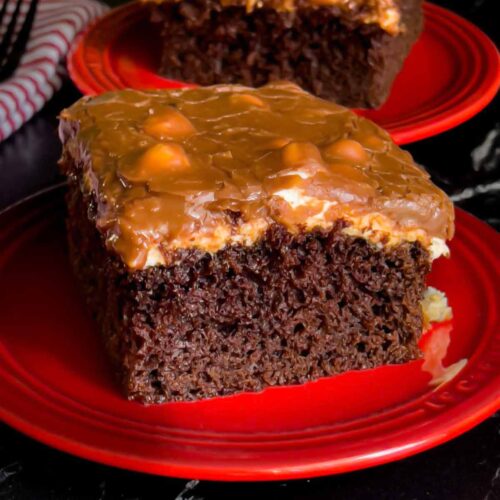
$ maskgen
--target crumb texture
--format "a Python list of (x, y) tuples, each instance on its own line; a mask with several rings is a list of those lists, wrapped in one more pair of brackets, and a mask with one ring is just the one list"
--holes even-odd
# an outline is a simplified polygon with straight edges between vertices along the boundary
[(344, 223), (339, 221), (329, 230), (316, 230), (293, 235), (278, 224), (271, 226), (259, 242), (250, 247), (232, 245), (212, 254), (196, 250), (177, 250), (171, 265), (131, 271), (116, 257), (106, 250), (103, 238), (94, 225), (95, 203), (89, 195), (83, 196), (77, 180), (70, 177), (67, 224), (71, 259), (85, 295), (101, 329), (105, 344), (127, 397), (145, 403), (192, 400), (232, 394), (242, 391), (259, 391), (269, 386), (302, 383), (349, 370), (369, 368), (390, 363), (403, 363), (421, 356), (417, 344), (422, 331), (421, 299), (425, 289), (425, 276), (429, 270), (428, 254), (419, 243), (403, 243), (391, 249), (378, 249), (363, 239), (349, 236), (342, 232)]
[(223, 6), (216, 0), (186, 0), (179, 3), (165, 2), (154, 7), (153, 20), (162, 23), (163, 53), (159, 72), (168, 77), (204, 85), (219, 83), (240, 83), (252, 86), (259, 86), (273, 80), (288, 79), (321, 97), (334, 100), (346, 106), (368, 108), (378, 107), (386, 100), (394, 79), (422, 28), (421, 0), (403, 0), (399, 2), (402, 29), (400, 33), (388, 33), (376, 23), (365, 23), (352, 13), (347, 14), (337, 6), (324, 6), (316, 9), (302, 4), (294, 12), (280, 12), (270, 8), (260, 8), (250, 12), (243, 6)]

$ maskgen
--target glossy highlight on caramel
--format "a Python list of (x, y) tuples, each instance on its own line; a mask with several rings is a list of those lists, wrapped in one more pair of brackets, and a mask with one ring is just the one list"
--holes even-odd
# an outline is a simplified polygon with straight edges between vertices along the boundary
[(395, 234), (397, 240), (420, 241), (427, 247), (434, 238), (445, 240), (453, 235), (453, 207), (446, 195), (432, 184), (427, 173), (413, 162), (411, 156), (395, 145), (388, 134), (373, 123), (340, 106), (317, 98), (286, 82), (276, 82), (257, 89), (228, 85), (192, 89), (147, 91), (125, 90), (82, 99), (61, 114), (60, 134), (64, 145), (62, 169), (68, 158), (87, 158), (81, 162), (85, 180), (84, 191), (93, 192), (97, 201), (96, 222), (109, 247), (117, 253), (130, 268), (137, 269), (166, 262), (171, 248), (198, 248), (214, 253), (228, 244), (253, 244), (272, 223), (279, 223), (292, 232), (305, 228), (328, 227), (340, 219), (347, 221), (351, 230), (376, 234), (374, 241), (386, 245)]

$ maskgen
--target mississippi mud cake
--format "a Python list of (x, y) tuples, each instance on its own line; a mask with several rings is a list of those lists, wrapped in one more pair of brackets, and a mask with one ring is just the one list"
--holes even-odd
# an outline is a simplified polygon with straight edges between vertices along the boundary
[(60, 135), (64, 146), (61, 167), (69, 179), (67, 227), (72, 264), (97, 321), (127, 397), (146, 403), (189, 400), (260, 390), (269, 386), (302, 383), (341, 372), (407, 362), (421, 356), (417, 344), (423, 329), (422, 299), (426, 290), (425, 279), (433, 260), (448, 251), (445, 241), (453, 235), (453, 205), (408, 154), (397, 147), (380, 127), (333, 103), (321, 100), (288, 83), (274, 83), (255, 90), (240, 86), (220, 86), (170, 91), (123, 91), (83, 98), (61, 114)]
[(153, 22), (162, 25), (162, 54), (159, 72), (167, 77), (203, 85), (230, 83), (259, 86), (278, 79), (291, 80), (318, 96), (352, 107), (372, 108), (380, 106), (388, 96), (392, 83), (422, 28), (421, 0), (164, 0), (145, 1), (151, 5)]

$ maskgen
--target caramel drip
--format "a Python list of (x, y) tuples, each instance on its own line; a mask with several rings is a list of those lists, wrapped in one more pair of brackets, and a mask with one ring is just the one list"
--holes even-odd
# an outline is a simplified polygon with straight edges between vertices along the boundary
[(387, 133), (373, 123), (335, 104), (321, 100), (286, 82), (278, 82), (257, 89), (223, 85), (213, 87), (167, 91), (120, 91), (82, 99), (63, 112), (60, 130), (67, 155), (83, 167), (84, 189), (94, 193), (97, 203), (96, 223), (105, 236), (108, 244), (132, 269), (147, 266), (152, 248), (166, 255), (171, 248), (195, 247), (214, 252), (229, 242), (252, 243), (273, 222), (281, 223), (292, 231), (331, 224), (340, 217), (352, 222), (375, 216), (387, 226), (387, 231), (420, 235), (418, 239), (429, 245), (432, 238), (450, 239), (453, 232), (453, 207), (446, 195), (432, 184), (427, 173), (414, 163), (410, 155), (397, 147)]

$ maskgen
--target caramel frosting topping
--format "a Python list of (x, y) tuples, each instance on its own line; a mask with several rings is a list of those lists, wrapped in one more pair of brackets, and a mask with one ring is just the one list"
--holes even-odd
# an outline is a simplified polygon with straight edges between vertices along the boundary
[[(237, 6), (244, 7), (248, 13), (260, 8), (268, 8), (273, 9), (279, 12), (293, 12), (300, 8), (309, 8), (332, 7), (339, 9), (339, 13), (348, 17), (353, 21), (358, 21), (364, 24), (375, 24), (379, 26), (384, 30), (392, 35), (396, 35), (402, 30), (401, 21), (401, 13), (396, 0), (218, 0), (223, 7)], [(145, 3), (158, 3), (173, 2), (178, 3), (183, 0), (141, 0)]]
[(213, 253), (228, 244), (252, 245), (273, 222), (284, 224), (291, 232), (331, 227), (336, 219), (347, 221), (346, 233), (363, 237), (378, 245), (390, 245), (405, 241), (419, 241), (434, 254), (446, 253), (444, 240), (452, 238), (454, 213), (452, 204), (445, 194), (432, 184), (427, 173), (414, 163), (410, 155), (395, 145), (388, 134), (375, 124), (338, 105), (317, 98), (286, 82), (276, 82), (257, 89), (227, 85), (191, 89), (151, 91), (125, 90), (82, 99), (61, 114), (60, 136), (64, 144), (63, 168), (69, 168), (69, 157), (82, 171), (82, 189), (96, 199), (96, 223), (108, 245), (132, 270), (166, 263), (175, 248), (197, 248)]

